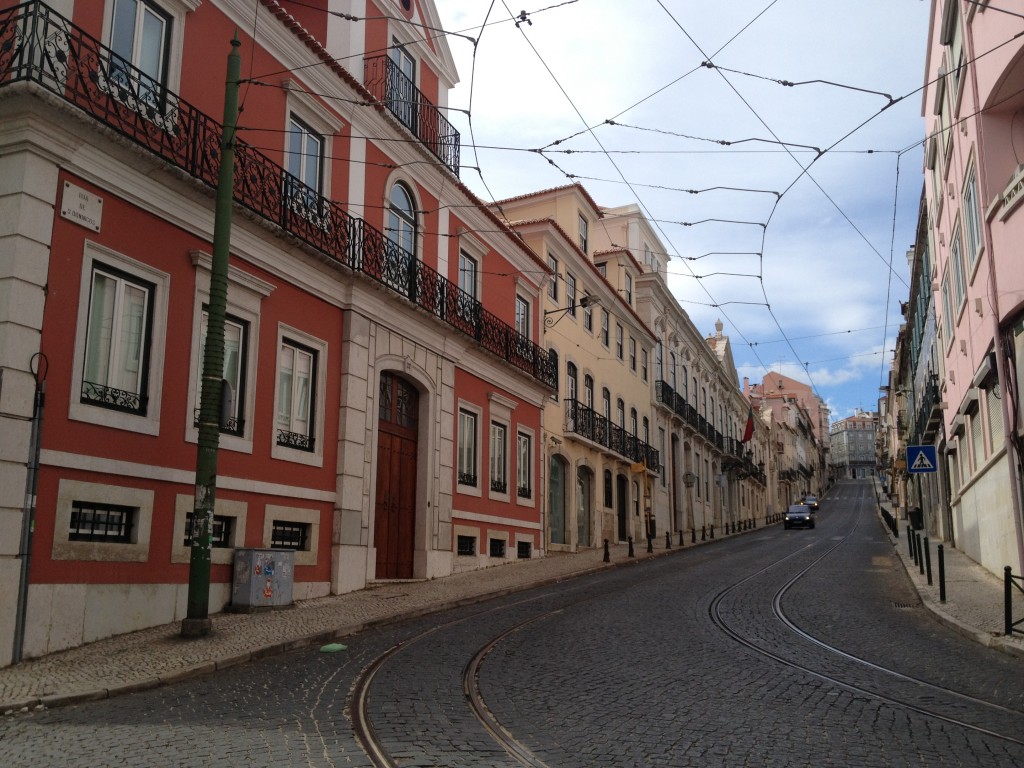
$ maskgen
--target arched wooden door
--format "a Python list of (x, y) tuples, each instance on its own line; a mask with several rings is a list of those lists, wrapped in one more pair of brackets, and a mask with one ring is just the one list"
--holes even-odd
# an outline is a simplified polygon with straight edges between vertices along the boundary
[(418, 393), (412, 384), (386, 371), (380, 378), (374, 540), (376, 551), (376, 579), (413, 579), (413, 564), (415, 543), (418, 406)]

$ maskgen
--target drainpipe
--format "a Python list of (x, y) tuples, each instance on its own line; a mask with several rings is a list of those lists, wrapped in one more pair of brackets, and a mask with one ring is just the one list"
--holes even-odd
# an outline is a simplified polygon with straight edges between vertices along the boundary
[[(1019, 465), (1014, 432), (1015, 421), (1010, 410), (1010, 383), (1006, 369), (1006, 361), (1003, 349), (998, 287), (994, 259), (990, 218), (986, 214), (983, 218), (983, 223), (989, 283), (989, 301), (992, 312), (993, 342), (998, 384), (1003, 394), (1000, 399), (1003, 415), (1004, 434), (1012, 509), (1018, 556), (1018, 571), (1024, 571), (1024, 523), (1022, 519)], [(966, 24), (966, 19), (961, 15), (961, 22), (964, 26), (964, 38), (968, 48), (968, 61), (975, 61), (973, 26)], [(973, 107), (974, 114), (980, 114), (980, 105), (978, 100), (977, 65), (970, 67), (974, 102)], [(979, 191), (987, 189), (985, 165), (976, 160), (977, 183)], [(979, 119), (977, 138), (977, 158), (986, 157), (984, 149), (984, 132)]]
[(36, 383), (27, 466), (25, 495), (19, 553), (20, 571), (12, 652), (12, 665), (21, 662), (25, 632), (32, 540), (34, 529), (34, 517), (36, 506), (37, 482), (39, 462), (41, 426), (45, 401), (45, 380), (48, 367), (47, 358), (41, 353), (35, 353), (30, 364)]

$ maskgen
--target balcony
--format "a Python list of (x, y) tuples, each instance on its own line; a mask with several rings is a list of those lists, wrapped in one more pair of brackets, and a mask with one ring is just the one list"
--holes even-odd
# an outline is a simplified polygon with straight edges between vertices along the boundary
[(438, 108), (427, 99), (389, 56), (368, 57), (364, 64), (364, 85), (380, 103), (453, 173), (458, 177), (460, 158), (460, 135)]
[(607, 449), (632, 463), (644, 463), (650, 470), (657, 470), (660, 466), (659, 452), (635, 435), (629, 433), (622, 427), (577, 400), (566, 400), (566, 432), (576, 434)]
[[(222, 126), (184, 100), (162, 88), (38, 0), (0, 11), (0, 91), (26, 84), (54, 96), (210, 189), (217, 188), (220, 163)], [(492, 314), (446, 278), (409, 255), (379, 231), (306, 186), (241, 139), (236, 139), (233, 201), (323, 255), (326, 259), (376, 283), (475, 340), (481, 347), (550, 388), (556, 385), (557, 369), (547, 351)], [(454, 142), (457, 167), (458, 134), (437, 141)]]
[(687, 424), (712, 443), (721, 451), (726, 451), (727, 439), (705, 418), (699, 414), (696, 408), (689, 403), (681, 396), (666, 382), (658, 379), (655, 384), (656, 401), (667, 406)]
[(937, 430), (942, 423), (943, 415), (939, 389), (938, 378), (933, 374), (929, 378), (921, 394), (921, 405), (917, 413), (915, 428), (912, 438), (915, 444), (921, 444), (931, 441), (935, 436)]

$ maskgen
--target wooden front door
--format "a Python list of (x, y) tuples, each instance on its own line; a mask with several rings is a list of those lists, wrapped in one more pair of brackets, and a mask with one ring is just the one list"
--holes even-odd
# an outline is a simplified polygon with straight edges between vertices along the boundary
[(374, 529), (374, 542), (376, 550), (376, 579), (413, 579), (413, 563), (415, 543), (418, 406), (418, 393), (410, 383), (395, 375), (386, 372), (381, 375), (380, 386)]

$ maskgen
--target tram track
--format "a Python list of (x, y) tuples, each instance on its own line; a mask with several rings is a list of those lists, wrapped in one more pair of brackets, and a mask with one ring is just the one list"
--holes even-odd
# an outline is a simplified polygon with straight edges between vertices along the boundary
[[(761, 656), (823, 681), (866, 696), (895, 707), (1017, 745), (1024, 745), (1024, 739), (994, 730), (942, 712), (936, 707), (923, 706), (850, 681), (839, 676), (824, 673), (806, 664), (798, 662), (747, 637), (730, 626), (724, 614), (723, 603), (732, 593), (802, 552), (799, 550), (749, 575), (718, 593), (709, 605), (708, 611), (712, 622), (734, 641)], [(995, 703), (897, 671), (847, 652), (816, 637), (800, 627), (788, 617), (782, 605), (785, 595), (809, 573), (848, 541), (857, 531), (861, 523), (859, 517), (850, 531), (788, 580), (775, 593), (772, 600), (772, 615), (793, 634), (828, 654), (882, 675), (889, 679), (910, 684), (920, 690), (939, 695), (1017, 719), (1017, 730), (1024, 728), (1024, 712)]]
[[(838, 661), (852, 666), (849, 675), (829, 673), (786, 656), (784, 644), (774, 647), (750, 638), (731, 624), (726, 602), (741, 589), (783, 565), (808, 554), (807, 545), (788, 553), (715, 593), (706, 610), (713, 626), (737, 643), (761, 657), (844, 690), (864, 696), (905, 713), (911, 713), (1022, 747), (1024, 740), (1012, 734), (1024, 731), (1024, 712), (894, 670), (838, 648), (801, 627), (787, 615), (783, 603), (788, 593), (856, 534), (862, 522), (859, 516), (854, 525), (808, 564), (799, 564), (799, 570), (776, 589), (770, 601), (772, 617), (790, 634), (827, 656), (826, 664)], [(555, 589), (546, 589), (514, 603), (479, 611), (432, 627), (400, 641), (370, 662), (352, 684), (347, 709), (358, 741), (376, 768), (397, 768), (400, 764), (375, 732), (369, 710), (370, 689), (380, 670), (399, 654), (440, 631), (492, 613), (543, 601), (557, 594)], [(482, 665), (493, 651), (516, 634), (565, 612), (564, 604), (551, 609), (544, 608), (489, 637), (471, 653), (461, 675), (462, 694), (467, 706), (488, 736), (503, 749), (514, 764), (534, 768), (547, 768), (547, 764), (500, 722), (488, 706), (480, 686)], [(584, 582), (566, 592), (563, 584), (556, 591), (560, 599), (570, 595), (574, 606), (635, 588), (637, 583), (629, 582), (579, 596), (588, 587)], [(996, 714), (1009, 726), (992, 728), (942, 709), (950, 710), (970, 708)], [(886, 681), (917, 692), (922, 702), (913, 702), (912, 697), (884, 691)], [(881, 682), (871, 686), (856, 681), (855, 669), (879, 676)], [(668, 570), (663, 578), (670, 578), (674, 573)]]

